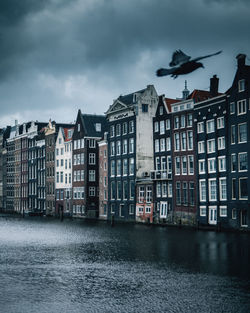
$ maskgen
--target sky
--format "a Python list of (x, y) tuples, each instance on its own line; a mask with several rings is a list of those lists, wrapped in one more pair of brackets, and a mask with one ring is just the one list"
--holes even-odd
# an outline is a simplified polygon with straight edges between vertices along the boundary
[[(125, 95), (144, 88), (153, 83), (158, 94), (173, 98), (181, 97), (185, 79), (189, 90), (198, 89), (209, 90), (210, 79), (215, 73), (219, 78), (219, 92), (225, 92), (231, 85), (237, 66), (235, 57), (240, 53), (247, 54), (247, 63), (250, 64), (250, 0), (96, 0), (0, 0), (0, 128), (14, 124), (16, 119), (20, 123), (35, 120), (46, 122), (51, 118), (57, 122), (74, 122), (78, 109), (87, 114), (104, 114), (113, 101), (121, 95)], [(168, 67), (172, 54), (177, 48), (193, 58), (223, 50), (222, 54), (202, 60), (205, 68), (200, 68), (192, 73), (174, 79), (169, 76), (156, 77), (155, 72), (159, 67)]]

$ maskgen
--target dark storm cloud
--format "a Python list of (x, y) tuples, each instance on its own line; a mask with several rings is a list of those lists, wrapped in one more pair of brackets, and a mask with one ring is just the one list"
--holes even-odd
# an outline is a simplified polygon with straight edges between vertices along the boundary
[[(69, 90), (64, 85), (73, 84), (87, 77), (85, 88), (98, 93), (98, 88), (102, 87), (102, 91), (114, 88), (112, 99), (119, 95), (116, 91), (125, 92), (130, 88), (138, 88), (133, 84), (137, 80), (142, 88), (148, 83), (163, 83), (156, 79), (154, 73), (157, 66), (166, 66), (174, 49), (181, 49), (193, 57), (222, 50), (224, 55), (205, 61), (209, 68), (218, 61), (225, 69), (239, 51), (250, 55), (249, 39), (250, 19), (250, 7), (247, 0), (205, 0), (201, 1), (195, 0), (153, 0), (45, 0), (41, 1), (27, 0), (8, 0), (0, 2), (0, 38), (1, 42), (0, 57), (0, 91), (2, 98), (0, 104), (2, 113), (15, 112), (17, 106), (24, 106), (30, 110), (42, 104), (45, 109), (50, 109), (52, 102), (56, 109), (70, 100), (62, 97)], [(167, 82), (171, 87), (172, 80)]]

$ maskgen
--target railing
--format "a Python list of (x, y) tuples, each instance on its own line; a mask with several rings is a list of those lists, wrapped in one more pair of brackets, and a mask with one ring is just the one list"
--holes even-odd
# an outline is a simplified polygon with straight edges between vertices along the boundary
[(151, 171), (150, 175), (152, 180), (171, 180), (172, 178), (172, 172), (171, 172), (167, 170), (153, 170), (155, 171)]

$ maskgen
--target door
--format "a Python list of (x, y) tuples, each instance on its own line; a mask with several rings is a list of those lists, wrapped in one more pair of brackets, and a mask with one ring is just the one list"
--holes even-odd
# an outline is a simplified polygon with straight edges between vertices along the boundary
[(209, 207), (209, 224), (213, 225), (217, 224), (217, 207), (215, 206), (211, 207)]

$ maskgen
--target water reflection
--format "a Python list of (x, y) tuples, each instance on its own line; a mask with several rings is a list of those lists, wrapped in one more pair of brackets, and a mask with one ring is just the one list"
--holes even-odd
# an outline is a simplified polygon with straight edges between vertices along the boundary
[(66, 220), (62, 223), (51, 220), (22, 220), (0, 218), (0, 313), (24, 312), (26, 313), (43, 312), (165, 312), (250, 312), (249, 285), (250, 281), (249, 256), (250, 236), (246, 234), (231, 234), (208, 232), (200, 232), (170, 228), (147, 227), (139, 225), (117, 225), (113, 228), (103, 223), (85, 223)]

